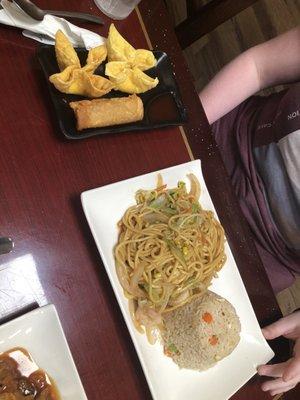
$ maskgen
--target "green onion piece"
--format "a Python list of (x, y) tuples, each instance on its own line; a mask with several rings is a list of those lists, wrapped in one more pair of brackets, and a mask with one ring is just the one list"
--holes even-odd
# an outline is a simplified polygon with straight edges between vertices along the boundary
[(192, 206), (192, 213), (197, 213), (199, 210), (199, 205), (197, 203), (193, 203)]
[(171, 352), (176, 354), (179, 353), (179, 352), (176, 346), (174, 346), (176, 345), (172, 343), (168, 346), (168, 350)]

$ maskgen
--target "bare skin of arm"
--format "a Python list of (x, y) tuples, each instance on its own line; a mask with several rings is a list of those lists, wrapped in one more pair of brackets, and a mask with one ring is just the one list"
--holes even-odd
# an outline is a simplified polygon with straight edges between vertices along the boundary
[(207, 116), (209, 123), (213, 123), (233, 109), (242, 102), (252, 95), (265, 88), (280, 84), (295, 82), (300, 79), (300, 26), (299, 26), (271, 40), (251, 48), (236, 58), (222, 69), (208, 84), (200, 93), (199, 96)]

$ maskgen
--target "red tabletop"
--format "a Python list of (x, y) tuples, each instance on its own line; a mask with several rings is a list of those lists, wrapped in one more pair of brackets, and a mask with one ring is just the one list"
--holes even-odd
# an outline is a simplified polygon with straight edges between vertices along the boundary
[[(0, 236), (11, 236), (16, 244), (12, 253), (0, 256), (0, 316), (5, 317), (34, 302), (40, 304), (55, 303), (77, 367), (89, 399), (119, 400), (123, 399), (138, 400), (151, 398), (142, 370), (82, 210), (79, 194), (86, 190), (187, 161), (192, 157), (201, 158), (207, 186), (227, 235), (232, 250), (258, 319), (262, 325), (279, 317), (280, 312), (263, 268), (253, 245), (250, 232), (241, 214), (196, 92), (162, 0), (143, 0), (138, 9), (125, 20), (116, 22), (117, 27), (135, 47), (152, 47), (167, 52), (173, 63), (178, 84), (189, 115), (189, 121), (183, 130), (177, 127), (140, 132), (95, 137), (87, 140), (71, 141), (64, 139), (57, 126), (46, 83), (35, 55), (38, 44), (22, 36), (20, 30), (0, 25), (0, 74), (1, 84), (0, 117), (1, 146), (0, 157)], [(52, 0), (51, 8), (91, 12), (102, 15), (91, 0)], [(258, 388), (262, 381), (255, 377), (232, 398), (238, 400), (257, 400), (270, 398)], [(279, 340), (273, 344), (279, 360), (288, 357), (287, 342)], [(105, 17), (105, 27), (84, 26), (106, 36), (110, 20)], [(50, 8), (50, 1), (35, 1), (41, 7)], [(296, 389), (285, 399), (296, 399)]]

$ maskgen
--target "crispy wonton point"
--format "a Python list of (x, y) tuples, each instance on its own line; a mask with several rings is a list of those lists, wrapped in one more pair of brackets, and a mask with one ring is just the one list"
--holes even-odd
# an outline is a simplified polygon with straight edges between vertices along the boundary
[(56, 33), (55, 38), (55, 50), (57, 62), (60, 69), (60, 71), (62, 71), (69, 66), (74, 65), (80, 68), (80, 62), (76, 52), (73, 47), (71, 43), (64, 33), (60, 30), (59, 29)]

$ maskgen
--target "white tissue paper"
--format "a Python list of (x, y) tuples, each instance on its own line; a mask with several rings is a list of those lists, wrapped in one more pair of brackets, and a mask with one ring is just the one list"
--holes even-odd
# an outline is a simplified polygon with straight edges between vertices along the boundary
[(13, 3), (7, 0), (2, 0), (0, 5), (4, 8), (0, 10), (0, 23), (11, 26), (17, 27), (23, 29), (23, 35), (30, 38), (45, 44), (54, 44), (54, 40), (57, 30), (61, 29), (75, 47), (84, 47), (88, 50), (104, 43), (106, 39), (99, 35), (86, 29), (80, 28), (64, 19), (50, 15), (46, 15), (42, 21), (37, 21), (29, 16)]

